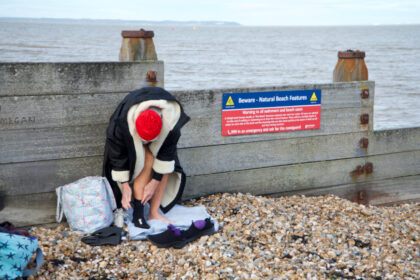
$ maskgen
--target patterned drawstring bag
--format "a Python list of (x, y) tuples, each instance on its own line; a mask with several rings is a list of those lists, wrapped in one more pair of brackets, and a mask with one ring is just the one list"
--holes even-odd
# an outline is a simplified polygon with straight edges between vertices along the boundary
[(111, 225), (114, 219), (113, 212), (116, 207), (115, 199), (109, 183), (105, 177), (93, 176), (91, 177), (86, 177), (72, 183), (56, 188), (57, 200), (57, 209), (56, 218), (57, 222), (61, 222), (64, 213), (71, 230), (81, 234), (88, 234), (94, 232), (99, 229), (107, 227)]

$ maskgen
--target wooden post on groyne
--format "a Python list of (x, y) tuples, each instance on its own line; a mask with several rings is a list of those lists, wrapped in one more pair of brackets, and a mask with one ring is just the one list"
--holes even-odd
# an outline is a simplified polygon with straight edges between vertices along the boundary
[(363, 81), (368, 80), (368, 70), (364, 60), (365, 56), (365, 52), (357, 50), (356, 51), (350, 50), (345, 51), (338, 51), (338, 60), (334, 70), (333, 77), (333, 82), (342, 82), (359, 81)]
[(119, 61), (157, 61), (157, 56), (153, 40), (154, 35), (154, 31), (147, 31), (142, 29), (137, 31), (122, 31), (122, 38), (123, 36), (119, 57)]
[[(222, 192), (247, 192), (264, 195), (305, 194), (309, 195), (334, 194), (362, 203), (373, 205), (420, 200), (420, 128), (399, 129), (379, 131), (373, 131), (373, 111), (375, 84), (372, 80), (345, 83), (305, 84), (269, 87), (182, 91), (173, 92), (183, 105), (191, 120), (185, 127), (179, 145), (179, 155), (188, 176), (184, 199)], [(164, 86), (163, 61), (146, 61), (90, 63), (0, 63), (0, 191), (6, 194), (5, 207), (0, 213), (0, 220), (8, 220), (18, 225), (27, 225), (54, 222), (56, 202), (55, 188), (86, 176), (101, 175), (105, 130), (111, 113), (129, 91), (148, 85)], [(320, 129), (234, 136), (222, 136), (221, 129), (222, 93), (289, 91), (318, 89), (322, 91), (321, 118)]]

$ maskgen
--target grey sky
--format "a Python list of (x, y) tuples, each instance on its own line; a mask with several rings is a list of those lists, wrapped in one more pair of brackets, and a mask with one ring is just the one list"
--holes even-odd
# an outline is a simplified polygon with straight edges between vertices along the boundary
[(235, 21), (245, 25), (360, 25), (383, 24), (420, 24), (420, 0), (287, 0), (194, 0), (155, 0), (151, 1), (121, 0), (69, 0), (65, 1), (53, 0), (0, 0), (0, 17), (69, 18), (110, 19), (145, 20), (208, 20)]

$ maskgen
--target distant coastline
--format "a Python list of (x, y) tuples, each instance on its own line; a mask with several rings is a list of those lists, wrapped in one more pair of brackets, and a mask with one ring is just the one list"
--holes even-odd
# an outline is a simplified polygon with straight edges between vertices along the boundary
[[(168, 26), (248, 26), (232, 21), (185, 21), (165, 20), (161, 21), (141, 20), (104, 19), (87, 19), (83, 18), (79, 19), (63, 18), (43, 18), (9, 17), (0, 17), (0, 22), (37, 23), (57, 23), (84, 24), (123, 25), (132, 24)], [(333, 28), (340, 27), (375, 26), (373, 27), (392, 26), (419, 26), (420, 23), (400, 24), (381, 24), (377, 23), (373, 24), (359, 24), (332, 25), (254, 25), (252, 26), (267, 27), (331, 27)]]
[(226, 21), (181, 21), (167, 20), (161, 21), (139, 20), (130, 20), (108, 19), (81, 19), (59, 18), (26, 18), (4, 17), (0, 17), (0, 21), (13, 22), (26, 22), (49, 23), (85, 23), (108, 24), (134, 24), (157, 25), (161, 25), (178, 26), (182, 25), (195, 26), (239, 26), (242, 25), (236, 22)]

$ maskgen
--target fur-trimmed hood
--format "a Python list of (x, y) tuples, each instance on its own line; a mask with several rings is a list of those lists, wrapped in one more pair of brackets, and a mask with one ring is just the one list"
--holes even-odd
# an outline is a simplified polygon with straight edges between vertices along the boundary
[[(149, 144), (149, 148), (155, 158), (153, 168), (156, 173), (167, 174), (178, 172), (177, 178), (167, 180), (176, 184), (181, 183), (181, 179), (183, 172), (176, 154), (176, 145), (180, 136), (180, 130), (185, 123), (190, 119), (184, 112), (180, 103), (176, 100), (174, 96), (162, 88), (152, 87), (147, 87), (129, 93), (118, 106), (110, 119), (110, 123), (107, 130), (107, 139), (105, 147), (104, 162), (104, 174), (110, 182), (117, 200), (117, 204), (120, 204), (120, 192), (113, 187), (118, 187), (119, 183), (124, 182), (132, 182), (140, 173), (144, 166), (144, 146), (136, 130), (135, 122), (139, 114), (150, 107), (157, 107), (161, 109), (162, 117), (162, 129), (160, 134), (154, 141)], [(170, 189), (169, 182), (167, 188), (170, 195), (162, 200), (162, 206), (168, 205), (172, 204), (173, 200), (181, 196), (179, 187)]]

